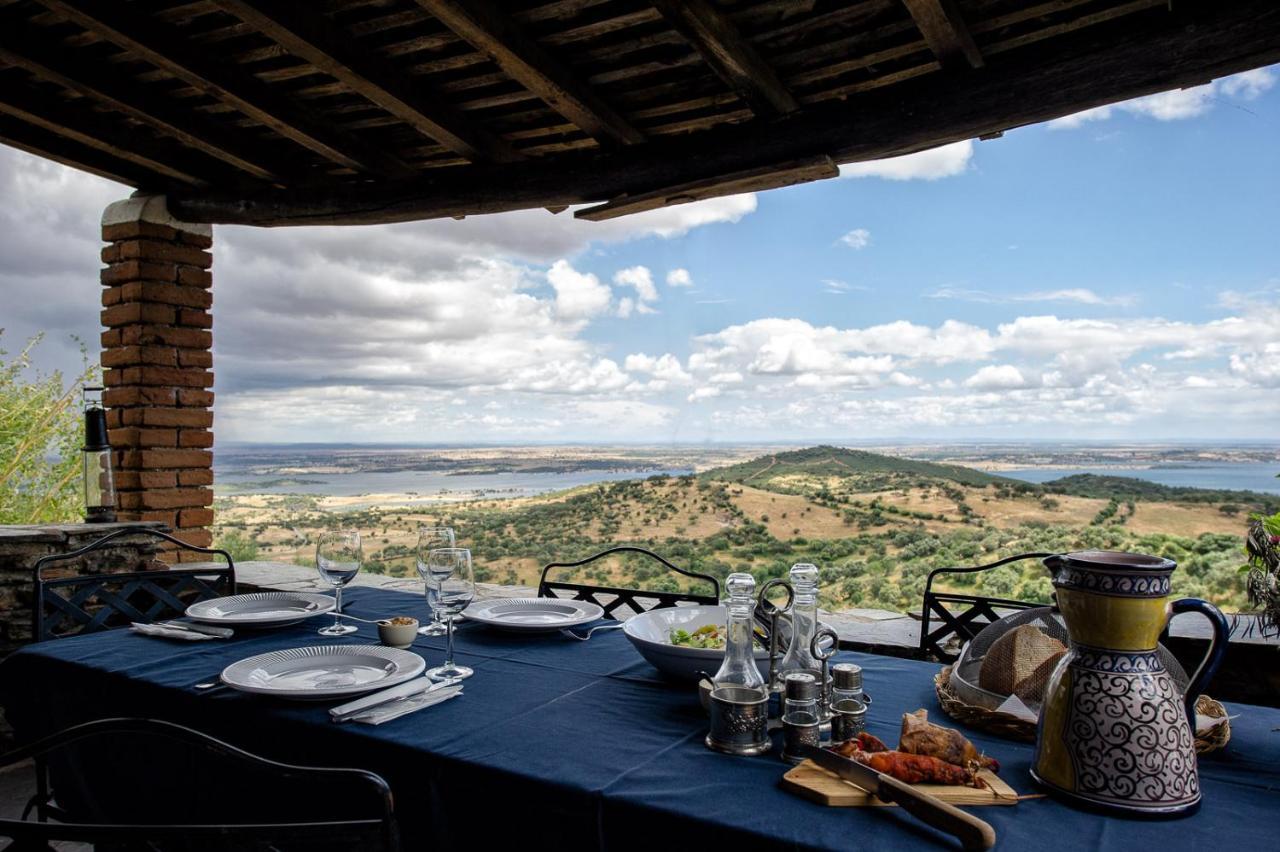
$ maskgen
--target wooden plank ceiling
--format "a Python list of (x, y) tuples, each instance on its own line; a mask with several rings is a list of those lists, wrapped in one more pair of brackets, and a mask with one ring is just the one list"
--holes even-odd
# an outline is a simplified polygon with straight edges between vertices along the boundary
[(832, 177), (839, 164), (908, 153), (1280, 61), (1280, 2), (1258, 0), (695, 0), (0, 0), (0, 142), (144, 189), (169, 193), (174, 211), (188, 220), (263, 225), (375, 223), (595, 202), (576, 214), (593, 221), (718, 195)]

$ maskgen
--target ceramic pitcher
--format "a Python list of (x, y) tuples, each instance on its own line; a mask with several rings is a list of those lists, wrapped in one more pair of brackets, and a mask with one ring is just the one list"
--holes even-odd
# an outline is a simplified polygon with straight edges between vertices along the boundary
[[(1201, 796), (1194, 747), (1194, 704), (1201, 690), (1216, 670), (1227, 647), (1228, 626), (1220, 610), (1198, 598), (1169, 601), (1171, 575), (1177, 564), (1169, 559), (1133, 553), (1082, 550), (1044, 559), (1057, 591), (1057, 601), (1069, 634), (1070, 648), (1049, 679), (1039, 720), (1033, 777), (1052, 793), (1098, 809), (1167, 816), (1188, 812), (1197, 807)], [(1214, 632), (1208, 655), (1183, 693), (1162, 663), (1157, 639), (1174, 613), (1197, 611), (1209, 618)]]

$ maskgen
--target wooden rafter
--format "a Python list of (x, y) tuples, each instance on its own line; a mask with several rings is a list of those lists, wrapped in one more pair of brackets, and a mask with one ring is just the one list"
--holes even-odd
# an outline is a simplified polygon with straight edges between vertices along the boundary
[(126, 185), (153, 187), (157, 179), (155, 172), (53, 133), (6, 114), (0, 114), (0, 143), (7, 145), (37, 156)]
[(771, 121), (760, 120), (679, 139), (654, 140), (641, 147), (536, 162), (459, 168), (385, 188), (352, 188), (262, 192), (254, 195), (178, 193), (171, 198), (171, 209), (184, 220), (274, 226), (304, 224), (368, 224), (605, 201), (746, 170), (764, 168), (824, 154), (841, 163), (898, 156), (1177, 87), (1189, 86), (1280, 61), (1280, 5), (1266, 0), (1206, 6), (1191, 30), (1183, 19), (1161, 17), (1117, 40), (1109, 33), (1087, 30), (1042, 46), (1033, 53), (1012, 54), (980, 75), (926, 75)]
[(39, 0), (41, 5), (112, 42), (171, 74), (211, 97), (226, 103), (279, 134), (346, 168), (403, 178), (416, 172), (398, 158), (375, 149), (348, 133), (338, 130), (313, 111), (281, 97), (255, 77), (184, 42), (175, 28), (157, 24), (123, 4), (92, 2), (88, 0)]
[(650, 0), (669, 23), (685, 36), (720, 78), (749, 105), (757, 116), (783, 115), (799, 110), (799, 104), (775, 71), (750, 42), (746, 40), (728, 17), (705, 0)]
[(925, 41), (940, 63), (945, 69), (978, 68), (984, 65), (984, 59), (954, 0), (903, 0)]
[(319, 70), (339, 80), (349, 88), (447, 148), (473, 161), (493, 160), (502, 162), (518, 159), (520, 155), (503, 140), (474, 123), (440, 98), (422, 91), (375, 54), (357, 49), (348, 37), (307, 5), (275, 0), (213, 0), (215, 5), (233, 15)]
[(0, 45), (0, 61), (19, 67), (39, 77), (122, 112), (175, 138), (186, 145), (228, 163), (254, 177), (271, 182), (280, 182), (291, 170), (264, 150), (263, 146), (228, 131), (224, 125), (197, 115), (150, 91), (117, 71), (83, 62), (75, 55), (48, 41), (42, 31), (13, 16), (0, 16), (0, 29), (6, 33)]
[(507, 74), (585, 132), (600, 141), (610, 141), (626, 144), (639, 144), (645, 142), (645, 136), (606, 103), (566, 65), (550, 54), (501, 8), (489, 0), (416, 0), (416, 2), (479, 52), (489, 57)]
[(575, 211), (575, 218), (591, 221), (603, 221), (640, 212), (733, 194), (766, 190), (837, 177), (840, 171), (830, 156), (821, 155), (787, 163), (776, 163), (723, 175), (719, 175), (647, 192), (622, 195), (605, 203)]
[[(193, 155), (176, 146), (163, 146), (148, 141), (137, 133), (114, 126), (103, 120), (93, 122), (92, 131), (84, 129), (87, 125), (85, 108), (70, 105), (48, 92), (7, 79), (0, 86), (0, 112), (33, 126), (133, 164), (157, 176), (151, 182), (155, 184), (174, 182), (195, 186), (207, 186), (216, 161), (194, 162)], [(64, 150), (75, 150), (64, 145)]]

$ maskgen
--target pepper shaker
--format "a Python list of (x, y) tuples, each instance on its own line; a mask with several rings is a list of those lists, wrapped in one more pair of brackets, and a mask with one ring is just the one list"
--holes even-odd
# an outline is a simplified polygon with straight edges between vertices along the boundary
[(816, 747), (820, 744), (820, 723), (818, 711), (820, 689), (813, 675), (808, 673), (791, 673), (785, 678), (785, 693), (782, 719), (784, 744), (781, 758), (796, 765), (804, 759), (800, 746), (805, 745)]

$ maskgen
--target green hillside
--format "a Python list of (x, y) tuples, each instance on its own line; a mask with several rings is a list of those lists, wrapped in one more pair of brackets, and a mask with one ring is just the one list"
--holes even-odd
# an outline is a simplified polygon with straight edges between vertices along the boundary
[(902, 458), (875, 453), (823, 445), (816, 447), (764, 456), (748, 462), (708, 471), (701, 476), (706, 479), (746, 484), (760, 488), (770, 489), (770, 484), (792, 477), (835, 477), (858, 480), (858, 490), (876, 490), (913, 484), (923, 479), (940, 480), (978, 487), (1015, 484), (1016, 480), (992, 475), (970, 468)]
[(1236, 504), (1244, 510), (1270, 514), (1280, 510), (1280, 496), (1245, 490), (1206, 489), (1164, 485), (1137, 478), (1091, 474), (1079, 474), (1048, 481), (1041, 486), (1047, 493), (1106, 499), (1181, 502), (1220, 504)]

